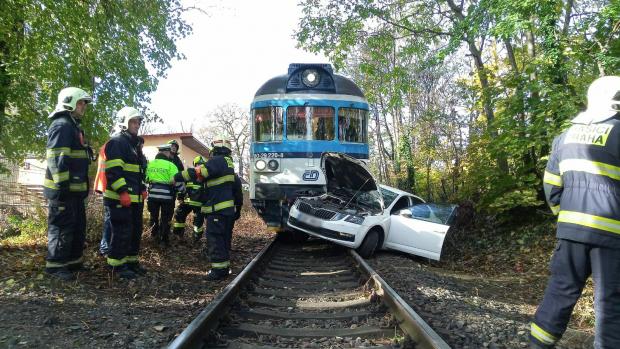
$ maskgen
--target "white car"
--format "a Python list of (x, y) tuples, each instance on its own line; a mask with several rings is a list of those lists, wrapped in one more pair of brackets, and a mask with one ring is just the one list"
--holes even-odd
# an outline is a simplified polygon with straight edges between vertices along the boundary
[(401, 190), (383, 185), (378, 185), (363, 162), (340, 153), (324, 153), (321, 159), (321, 166), (327, 180), (327, 192), (320, 196), (298, 198), (289, 211), (288, 226), (313, 236), (322, 238), (347, 247), (356, 249), (362, 257), (369, 258), (378, 249), (392, 249), (439, 261), (444, 240), (456, 213), (456, 206), (425, 203), (423, 199)]

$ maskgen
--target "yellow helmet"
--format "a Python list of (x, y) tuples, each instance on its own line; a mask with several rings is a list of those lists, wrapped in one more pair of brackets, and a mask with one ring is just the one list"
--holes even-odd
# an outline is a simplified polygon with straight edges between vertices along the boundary
[(193, 166), (196, 166), (207, 163), (206, 162), (206, 161), (203, 157), (199, 155), (200, 156), (196, 156), (193, 160)]

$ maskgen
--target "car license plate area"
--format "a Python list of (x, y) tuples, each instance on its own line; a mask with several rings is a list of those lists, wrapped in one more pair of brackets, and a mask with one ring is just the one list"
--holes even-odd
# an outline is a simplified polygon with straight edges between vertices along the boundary
[(306, 214), (299, 216), (299, 220), (304, 223), (309, 225), (316, 226), (320, 226), (321, 224), (321, 220)]

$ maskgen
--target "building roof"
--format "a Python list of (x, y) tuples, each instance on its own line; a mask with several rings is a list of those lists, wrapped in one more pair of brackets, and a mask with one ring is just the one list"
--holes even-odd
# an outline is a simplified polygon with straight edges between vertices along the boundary
[(192, 133), (167, 133), (163, 134), (158, 134), (140, 135), (146, 140), (155, 137), (161, 137), (178, 138), (181, 140), (181, 144), (195, 151), (199, 154), (203, 156), (209, 156), (210, 150), (206, 145), (196, 138), (194, 137)]

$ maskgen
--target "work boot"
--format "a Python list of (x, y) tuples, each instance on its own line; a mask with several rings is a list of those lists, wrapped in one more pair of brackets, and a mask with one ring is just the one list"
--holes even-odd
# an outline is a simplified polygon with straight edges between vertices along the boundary
[(127, 265), (123, 265), (116, 267), (112, 267), (112, 273), (117, 275), (119, 279), (132, 280), (136, 278), (137, 278), (137, 274), (132, 271)]
[(126, 264), (128, 268), (136, 274), (140, 276), (143, 276), (147, 274), (148, 270), (140, 265), (137, 261), (136, 263), (128, 263)]
[(219, 280), (226, 278), (229, 274), (230, 272), (229, 268), (224, 268), (222, 269), (211, 269), (208, 274), (206, 278), (208, 281), (212, 281)]
[(77, 263), (73, 264), (69, 264), (67, 267), (69, 271), (76, 272), (83, 272), (91, 270), (91, 268), (86, 266), (82, 263)]
[(75, 276), (68, 268), (64, 267), (59, 267), (61, 268), (45, 268), (45, 272), (52, 277), (64, 281), (70, 281), (75, 280)]

